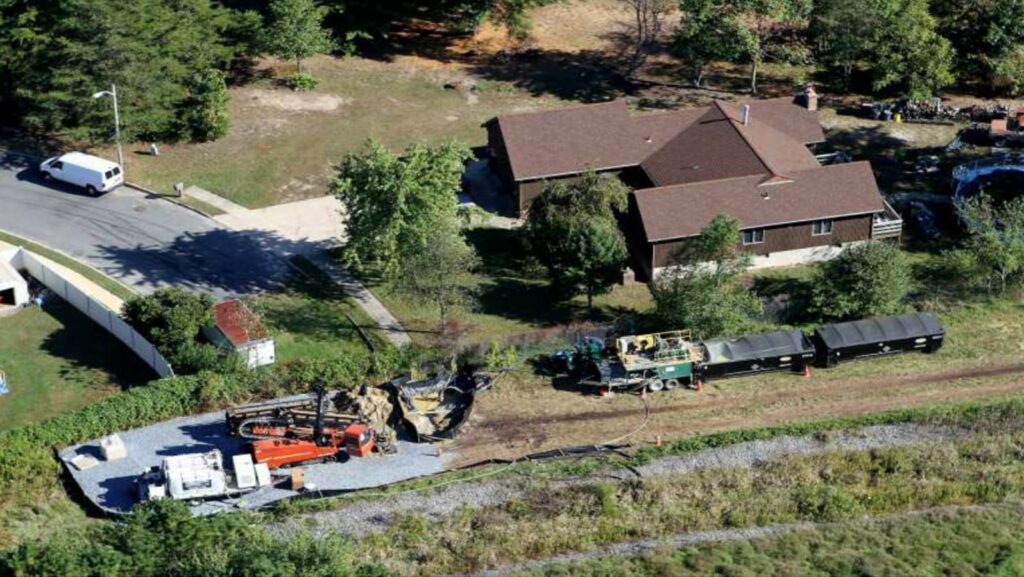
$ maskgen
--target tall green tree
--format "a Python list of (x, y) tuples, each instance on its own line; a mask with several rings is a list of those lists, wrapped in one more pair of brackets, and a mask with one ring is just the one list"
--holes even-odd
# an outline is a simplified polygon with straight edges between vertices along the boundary
[(813, 307), (823, 317), (834, 319), (845, 319), (898, 313), (903, 307), (903, 302), (911, 287), (910, 267), (903, 252), (894, 244), (883, 242), (869, 242), (846, 250), (837, 258), (821, 264), (815, 280), (812, 298)]
[[(757, 80), (761, 64), (768, 58), (780, 58), (786, 60), (803, 59), (805, 50), (800, 42), (799, 31), (805, 27), (811, 8), (811, 0), (680, 0), (680, 8), (684, 14), (684, 27), (682, 31), (683, 50), (691, 50), (703, 56), (721, 54), (742, 57), (750, 64), (750, 92), (757, 94)], [(699, 42), (708, 42), (703, 47)]]
[(588, 172), (576, 181), (557, 181), (550, 183), (532, 203), (524, 230), (525, 237), (532, 252), (546, 268), (553, 287), (565, 297), (586, 294), (589, 308), (593, 306), (593, 297), (606, 291), (620, 279), (628, 254), (624, 238), (617, 225), (616, 214), (626, 209), (628, 189), (614, 176)]
[(1024, 197), (1019, 197), (1000, 204), (985, 194), (965, 201), (957, 208), (962, 220), (968, 228), (968, 237), (961, 248), (954, 251), (950, 256), (954, 268), (967, 286), (987, 289), (992, 292), (1002, 292), (1012, 284), (1024, 281)]
[(227, 134), (229, 126), (228, 104), (229, 96), (223, 72), (215, 69), (195, 73), (189, 85), (189, 96), (181, 105), (180, 119), (182, 123), (182, 131), (195, 141), (213, 141)]
[(877, 91), (895, 88), (912, 98), (923, 99), (956, 81), (953, 73), (954, 53), (949, 42), (937, 32), (935, 19), (930, 15), (928, 0), (869, 0), (853, 3), (836, 0), (817, 0), (810, 28), (812, 43), (819, 61), (838, 74), (844, 84), (848, 83), (851, 73), (860, 66), (870, 73), (873, 89)]
[(181, 137), (178, 116), (189, 94), (189, 86), (196, 74), (212, 69), (227, 69), (239, 51), (226, 37), (236, 13), (213, 5), (209, 0), (72, 0), (64, 1), (4, 0), (0, 5), (0, 85), (3, 108), (22, 128), (37, 132), (66, 134), (73, 137), (105, 138), (113, 136), (113, 120), (109, 100), (91, 100), (90, 94), (117, 84), (125, 138), (170, 139)]
[(330, 52), (335, 46), (330, 32), (322, 25), (328, 9), (316, 4), (314, 0), (271, 0), (269, 11), (269, 23), (266, 30), (266, 47), (270, 53), (283, 59), (295, 61), (297, 72), (302, 73), (302, 60), (320, 54)]
[(723, 213), (717, 216), (703, 228), (700, 234), (677, 254), (677, 265), (661, 273), (649, 285), (655, 305), (654, 316), (664, 329), (688, 329), (701, 339), (742, 332), (752, 324), (752, 317), (761, 311), (761, 302), (741, 281), (741, 276), (750, 267), (750, 256), (740, 250), (740, 227), (738, 221)]
[(692, 72), (692, 82), (695, 87), (699, 87), (703, 84), (704, 74), (708, 65), (715, 61), (736, 61), (744, 52), (745, 46), (741, 40), (744, 33), (744, 27), (737, 19), (727, 16), (720, 7), (721, 3), (716, 0), (681, 0), (680, 6), (683, 11), (680, 23), (676, 29), (671, 48), (674, 53), (687, 63)]
[(867, 60), (874, 45), (872, 26), (877, 25), (879, 15), (868, 2), (852, 2), (841, 0), (817, 0), (814, 5), (809, 27), (814, 53), (818, 63), (830, 73), (833, 78), (838, 79), (834, 84), (844, 89), (848, 88), (852, 73)]
[(928, 0), (902, 0), (895, 9), (882, 11), (882, 25), (877, 28), (878, 40), (872, 53), (874, 88), (879, 90), (895, 86), (899, 88), (909, 97), (921, 99), (934, 95), (937, 91), (955, 82), (956, 78), (953, 72), (954, 53), (949, 41), (938, 34), (935, 20), (929, 12)]
[(993, 88), (1000, 89), (1013, 86), (1009, 83), (1018, 80), (1021, 68), (1011, 69), (1013, 62), (1021, 59), (1019, 52), (1024, 42), (1024, 0), (932, 0), (929, 4), (931, 12), (936, 19), (938, 33), (950, 41), (956, 53), (956, 71), (962, 79), (973, 79), (985, 83), (992, 83)]
[(448, 320), (451, 310), (467, 304), (471, 299), (471, 272), (480, 265), (480, 260), (475, 252), (458, 231), (449, 226), (436, 228), (432, 230), (424, 249), (411, 256), (404, 268), (400, 287), (410, 294), (427, 299), (438, 308), (439, 316), (439, 333), (443, 336), (447, 333)]
[(452, 227), (456, 220), (457, 198), (466, 161), (473, 156), (464, 145), (453, 142), (432, 146), (417, 144), (410, 147), (399, 157), (372, 139), (362, 152), (348, 155), (339, 168), (339, 174), (332, 184), (332, 190), (345, 205), (344, 218), (348, 238), (344, 250), (346, 260), (356, 268), (393, 278), (400, 273), (411, 259), (425, 249), (436, 229)]

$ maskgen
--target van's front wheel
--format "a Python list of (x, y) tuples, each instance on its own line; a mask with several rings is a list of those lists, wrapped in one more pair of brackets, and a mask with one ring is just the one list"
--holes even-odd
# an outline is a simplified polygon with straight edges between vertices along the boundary
[(95, 187), (91, 185), (87, 185), (86, 188), (86, 192), (91, 196), (98, 196), (98, 192), (96, 188)]

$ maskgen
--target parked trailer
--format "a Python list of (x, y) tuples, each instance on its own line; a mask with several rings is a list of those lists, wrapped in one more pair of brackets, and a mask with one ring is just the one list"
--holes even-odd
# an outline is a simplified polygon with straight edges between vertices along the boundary
[(701, 343), (705, 359), (698, 369), (699, 377), (705, 380), (780, 370), (802, 371), (815, 361), (815, 349), (809, 339), (800, 330), (792, 330), (742, 336), (737, 338), (723, 338), (706, 340)]
[(601, 387), (607, 390), (617, 389), (658, 391), (695, 383), (694, 365), (704, 359), (702, 350), (691, 338), (690, 331), (670, 331), (659, 333), (625, 336), (616, 338), (609, 352), (609, 358), (599, 362), (589, 362), (586, 371), (590, 374), (580, 382), (585, 385)]
[(655, 391), (674, 388), (680, 384), (699, 385), (702, 381), (779, 370), (803, 371), (812, 365), (828, 368), (843, 360), (894, 354), (912, 351), (933, 352), (941, 348), (945, 333), (940, 321), (930, 313), (915, 313), (826, 325), (817, 328), (810, 337), (799, 331), (781, 331), (728, 338), (711, 339), (696, 343), (690, 340), (688, 330), (617, 338), (596, 357), (593, 339), (578, 342), (572, 351), (561, 351), (552, 356), (552, 364), (563, 372), (576, 375), (582, 385), (600, 387), (604, 390)]
[(914, 313), (896, 316), (873, 318), (821, 326), (814, 331), (812, 338), (817, 354), (817, 365), (824, 367), (833, 366), (844, 360), (895, 354), (917, 350), (928, 353), (936, 351), (942, 346), (945, 332), (939, 320), (931, 313)]

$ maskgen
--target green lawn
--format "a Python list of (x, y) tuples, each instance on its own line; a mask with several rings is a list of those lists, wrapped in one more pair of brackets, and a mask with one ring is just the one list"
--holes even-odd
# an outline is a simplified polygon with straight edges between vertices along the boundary
[(395, 149), (421, 140), (434, 141), (453, 138), (474, 146), (484, 144), (486, 136), (479, 124), (498, 113), (553, 104), (555, 99), (534, 96), (504, 84), (489, 83), (471, 95), (443, 88), (452, 78), (451, 73), (400, 63), (383, 63), (361, 58), (339, 59), (320, 57), (308, 60), (308, 69), (322, 82), (314, 92), (302, 93), (281, 88), (266, 80), (231, 91), (231, 128), (227, 136), (212, 143), (163, 145), (159, 157), (131, 153), (126, 171), (130, 179), (168, 194), (176, 181), (196, 185), (248, 207), (260, 207), (324, 194), (333, 166), (372, 137)]
[[(585, 297), (580, 296), (567, 301), (561, 300), (551, 292), (543, 270), (529, 259), (519, 240), (517, 230), (477, 228), (467, 231), (467, 237), (477, 250), (483, 262), (481, 269), (473, 278), (474, 303), (451, 314), (449, 329), (460, 335), (462, 344), (487, 344), (492, 340), (515, 342), (526, 345), (546, 339), (552, 331), (561, 331), (566, 325), (592, 323), (603, 324), (624, 323), (627, 327), (652, 306), (651, 296), (646, 284), (615, 285), (609, 293), (595, 297), (594, 310), (587, 310)], [(436, 342), (440, 313), (436, 305), (422, 298), (408, 295), (385, 284), (370, 282), (373, 292), (409, 331), (414, 342), (427, 345)]]
[(12, 428), (82, 407), (129, 386), (145, 383), (156, 376), (126, 348), (91, 320), (63, 301), (53, 298), (42, 309), (34, 308), (24, 310), (12, 316), (0, 318), (0, 369), (6, 373), (11, 393), (0, 398), (0, 430)]
[(385, 341), (374, 332), (374, 326), (361, 310), (329, 279), (306, 261), (296, 259), (297, 269), (290, 282), (283, 290), (247, 299), (249, 307), (260, 316), (274, 337), (278, 363), (299, 359), (326, 359), (349, 355), (364, 355), (370, 350), (356, 325), (361, 327), (374, 347), (379, 350), (386, 346)]

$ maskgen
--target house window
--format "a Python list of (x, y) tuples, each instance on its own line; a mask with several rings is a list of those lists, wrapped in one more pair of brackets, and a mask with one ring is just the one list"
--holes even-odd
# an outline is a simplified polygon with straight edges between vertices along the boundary
[(815, 236), (831, 235), (833, 231), (833, 221), (829, 219), (814, 221), (812, 225), (812, 235)]
[(760, 244), (764, 242), (764, 229), (751, 229), (742, 231), (742, 241), (744, 245)]

